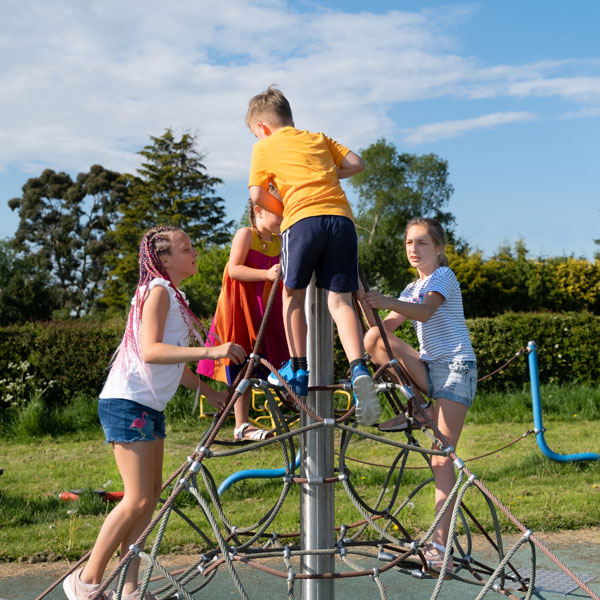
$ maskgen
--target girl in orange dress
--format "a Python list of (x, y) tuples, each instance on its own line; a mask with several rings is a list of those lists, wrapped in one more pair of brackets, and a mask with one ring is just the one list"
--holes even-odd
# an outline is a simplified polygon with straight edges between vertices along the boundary
[[(249, 218), (251, 226), (239, 228), (233, 239), (229, 260), (224, 270), (222, 288), (206, 345), (214, 346), (227, 342), (236, 342), (249, 353), (253, 350), (271, 290), (278, 273), (281, 242), (279, 232), (281, 217), (249, 202)], [(289, 354), (283, 325), (281, 291), (274, 297), (274, 303), (259, 352), (271, 363), (277, 366), (289, 359)], [(269, 437), (271, 433), (249, 424), (250, 389), (237, 400), (234, 410), (236, 423), (233, 436), (237, 440), (259, 440)], [(198, 373), (231, 385), (242, 367), (227, 359), (218, 361), (200, 360), (197, 369)]]

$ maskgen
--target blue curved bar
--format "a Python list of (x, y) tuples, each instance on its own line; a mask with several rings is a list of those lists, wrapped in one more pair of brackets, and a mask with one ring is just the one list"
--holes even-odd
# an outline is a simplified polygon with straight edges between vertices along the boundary
[[(280, 469), (256, 469), (242, 470), (227, 477), (218, 488), (218, 495), (220, 495), (228, 489), (233, 484), (243, 479), (256, 478), (274, 478), (286, 476), (286, 471), (285, 467)], [(296, 456), (294, 470), (298, 469), (300, 465), (300, 452), (299, 450)]]
[(543, 454), (554, 461), (563, 462), (574, 462), (592, 460), (600, 460), (600, 454), (592, 453), (584, 453), (564, 455), (558, 454), (551, 450), (546, 443), (544, 436), (544, 430), (542, 416), (537, 353), (535, 342), (531, 341), (528, 343), (529, 357), (529, 367), (531, 387), (532, 401), (535, 433), (538, 445)]

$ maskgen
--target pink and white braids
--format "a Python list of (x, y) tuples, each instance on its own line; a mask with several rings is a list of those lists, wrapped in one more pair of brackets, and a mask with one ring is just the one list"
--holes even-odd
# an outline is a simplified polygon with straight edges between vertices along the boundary
[(205, 344), (198, 330), (204, 328), (197, 316), (193, 313), (183, 295), (171, 280), (161, 261), (161, 255), (169, 253), (172, 243), (172, 233), (182, 230), (172, 226), (159, 226), (146, 231), (141, 241), (139, 253), (139, 279), (131, 309), (129, 313), (124, 337), (115, 355), (115, 361), (122, 369), (126, 362), (132, 361), (138, 365), (140, 374), (144, 377), (145, 372), (140, 343), (140, 333), (142, 309), (149, 292), (149, 285), (155, 278), (161, 278), (169, 282), (176, 295), (183, 318), (189, 329), (201, 346)]

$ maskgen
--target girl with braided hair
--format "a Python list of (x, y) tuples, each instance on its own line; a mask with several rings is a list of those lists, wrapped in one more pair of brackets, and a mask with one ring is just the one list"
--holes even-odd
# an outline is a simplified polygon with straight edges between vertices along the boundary
[[(249, 353), (253, 350), (271, 291), (278, 274), (281, 244), (279, 229), (282, 218), (254, 204), (249, 199), (248, 208), (250, 227), (241, 227), (233, 238), (229, 260), (224, 270), (222, 288), (206, 345), (218, 345), (223, 341), (233, 341), (239, 344)], [(281, 286), (275, 297), (270, 316), (259, 352), (272, 364), (278, 365), (290, 359), (283, 324)], [(249, 424), (250, 389), (236, 400), (234, 409), (235, 417), (234, 439), (238, 441), (245, 440), (260, 440), (273, 434)], [(198, 366), (198, 373), (231, 385), (239, 373), (240, 367), (226, 360), (216, 362), (201, 360)], [(276, 195), (277, 191), (272, 187), (271, 194)]]
[[(198, 329), (199, 322), (178, 287), (184, 279), (196, 273), (197, 252), (185, 232), (173, 227), (158, 227), (145, 232), (140, 247), (140, 277), (127, 322), (127, 326), (99, 400), (99, 415), (108, 443), (112, 444), (115, 458), (124, 486), (124, 497), (105, 519), (87, 564), (65, 579), (63, 586), (69, 600), (87, 600), (96, 594), (106, 567), (115, 550), (120, 546), (121, 556), (125, 555), (147, 526), (158, 501), (161, 489), (165, 431), (164, 409), (180, 384), (194, 390), (198, 389), (218, 405), (220, 401), (211, 388), (201, 382), (184, 363), (201, 359), (216, 360), (226, 358), (238, 365), (245, 360), (246, 353), (242, 347), (232, 342), (214, 347), (198, 346), (189, 347), (190, 333), (202, 344)], [(139, 598), (138, 582), (139, 558), (131, 561), (126, 575), (122, 598), (126, 600)], [(155, 596), (146, 591), (145, 600), (155, 600)], [(110, 594), (100, 594), (100, 598), (108, 599)]]

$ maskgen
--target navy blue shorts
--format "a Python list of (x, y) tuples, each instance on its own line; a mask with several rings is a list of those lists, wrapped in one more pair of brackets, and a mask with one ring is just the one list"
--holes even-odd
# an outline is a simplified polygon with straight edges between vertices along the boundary
[(166, 438), (165, 419), (165, 413), (140, 404), (131, 400), (118, 398), (100, 398), (98, 404), (98, 413), (106, 438), (106, 443), (114, 442), (123, 443), (138, 441), (153, 441), (158, 438)]
[[(227, 380), (227, 384), (230, 388), (235, 381), (242, 368), (246, 366), (247, 360), (243, 363), (238, 365), (232, 363), (228, 366), (225, 369)], [(251, 378), (256, 379), (261, 379), (265, 380), (269, 374), (269, 372), (263, 364), (259, 363), (255, 363), (255, 368), (251, 377)], [(263, 354), (258, 354), (263, 358), (265, 358)]]
[(291, 289), (304, 289), (308, 287), (313, 273), (315, 273), (317, 287), (340, 293), (352, 292), (358, 290), (358, 265), (357, 238), (354, 223), (347, 217), (331, 215), (323, 215), (304, 218), (283, 232), (281, 260), (283, 279), (285, 286)]

